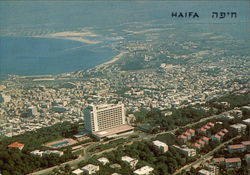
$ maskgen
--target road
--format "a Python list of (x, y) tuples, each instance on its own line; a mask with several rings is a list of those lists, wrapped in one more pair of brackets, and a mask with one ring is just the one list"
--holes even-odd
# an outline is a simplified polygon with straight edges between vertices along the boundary
[(190, 169), (190, 168), (194, 166), (198, 166), (198, 165), (207, 161), (213, 154), (224, 146), (228, 144), (234, 140), (241, 137), (242, 136), (237, 136), (227, 141), (222, 143), (215, 148), (211, 151), (206, 154), (199, 159), (189, 164), (184, 166), (176, 171), (173, 175), (177, 175), (177, 174), (181, 173), (181, 171)]
[[(74, 168), (77, 168), (78, 163), (89, 158), (90, 157), (94, 155), (99, 155), (105, 152), (109, 152), (115, 150), (119, 146), (105, 150), (89, 155), (88, 149), (98, 143), (93, 143), (93, 145), (89, 145), (86, 147), (80, 149), (83, 151), (83, 156), (80, 156), (76, 159), (69, 161), (66, 162), (60, 165), (52, 167), (45, 169), (33, 173), (31, 174), (38, 175), (45, 175), (52, 171), (55, 168), (59, 168), (59, 166), (63, 166), (67, 164)], [(164, 134), (171, 133), (175, 133), (178, 129), (183, 128), (187, 128), (193, 126), (211, 119), (217, 118), (221, 117), (219, 115), (216, 115), (204, 118), (203, 118), (198, 121), (194, 123), (191, 123), (181, 127), (178, 127), (172, 130), (160, 132), (160, 133), (148, 135), (144, 135), (143, 137), (139, 138), (132, 139), (131, 142), (125, 143), (124, 145), (132, 144), (133, 142), (143, 140), (149, 140), (159, 135)], [(105, 141), (107, 142), (102, 142), (102, 144), (109, 142), (110, 141)]]

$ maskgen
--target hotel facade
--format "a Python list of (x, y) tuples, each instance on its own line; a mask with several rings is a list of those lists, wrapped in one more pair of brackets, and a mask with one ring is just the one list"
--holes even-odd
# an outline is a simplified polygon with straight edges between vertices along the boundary
[(116, 104), (111, 104), (97, 105), (93, 105), (87, 106), (84, 110), (84, 117), (85, 129), (92, 134), (100, 139), (101, 135), (104, 137), (112, 135), (116, 135), (120, 133), (120, 132), (125, 133), (127, 132), (125, 131), (130, 131), (134, 128), (126, 124), (125, 109), (124, 104), (120, 103)]

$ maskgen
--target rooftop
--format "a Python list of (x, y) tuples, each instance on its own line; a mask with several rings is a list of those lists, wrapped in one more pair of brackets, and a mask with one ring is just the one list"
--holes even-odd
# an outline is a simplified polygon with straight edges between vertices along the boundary
[(228, 163), (232, 163), (241, 162), (241, 159), (239, 158), (229, 158), (225, 159), (225, 162)]
[(135, 160), (135, 159), (128, 156), (124, 156), (120, 158), (123, 160), (121, 161), (131, 162)]
[(115, 127), (100, 131), (93, 132), (93, 134), (101, 138), (103, 137), (115, 135), (117, 134), (131, 130), (135, 129), (131, 126), (125, 124), (123, 125), (122, 125)]
[(179, 135), (178, 138), (184, 139), (188, 138), (184, 135)]
[(195, 130), (191, 129), (187, 129), (186, 132), (193, 133), (195, 133)]
[(24, 147), (24, 144), (18, 142), (14, 142), (10, 144), (9, 143), (8, 147), (16, 148), (20, 148)]
[(164, 146), (162, 147), (167, 146), (167, 144), (158, 140), (154, 140), (156, 141), (153, 141), (153, 144), (157, 146)]
[(241, 149), (245, 147), (245, 145), (241, 144), (238, 144), (234, 145), (229, 145), (228, 148), (231, 149)]
[(91, 170), (99, 168), (100, 167), (92, 164), (89, 164), (81, 168), (87, 170)]
[(141, 168), (136, 170), (135, 172), (134, 170), (134, 174), (141, 175), (143, 175), (148, 174), (154, 170), (155, 169), (149, 166), (143, 166), (145, 167), (141, 167)]
[(219, 158), (215, 158), (214, 157), (213, 162), (217, 163), (220, 162), (224, 162), (225, 160), (225, 158), (223, 157)]
[(201, 138), (201, 139), (205, 141), (209, 141), (209, 138), (204, 136)]
[(246, 146), (250, 146), (250, 141), (242, 141), (241, 143)]

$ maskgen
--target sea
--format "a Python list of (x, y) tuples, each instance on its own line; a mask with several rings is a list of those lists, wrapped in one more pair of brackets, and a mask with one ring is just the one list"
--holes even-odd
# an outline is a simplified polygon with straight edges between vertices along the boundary
[[(213, 23), (230, 23), (233, 19), (212, 19), (210, 14), (214, 11), (219, 12), (238, 12), (237, 19), (234, 19), (235, 31), (235, 35), (239, 35), (238, 29), (240, 25), (236, 24), (235, 22), (249, 26), (249, 11), (249, 1), (239, 1), (235, 2), (231, 1), (204, 1), (200, 2), (194, 1), (153, 1), (68, 1), (0, 1), (0, 77), (10, 74), (25, 75), (34, 75), (57, 74), (67, 72), (72, 72), (92, 68), (111, 59), (118, 54), (113, 48), (114, 45), (122, 43), (124, 41), (133, 40), (134, 35), (128, 34), (128, 30), (143, 30), (149, 27), (173, 27), (176, 31), (184, 27), (173, 26), (177, 23), (181, 24), (190, 23), (189, 26), (195, 26), (191, 23), (201, 24), (199, 29), (193, 31), (205, 30), (210, 33), (210, 28), (202, 24)], [(172, 19), (171, 12), (196, 12), (200, 14), (200, 19)], [(219, 26), (211, 27), (211, 31)], [(225, 26), (222, 30), (229, 30)], [(185, 30), (178, 33), (185, 34)]]

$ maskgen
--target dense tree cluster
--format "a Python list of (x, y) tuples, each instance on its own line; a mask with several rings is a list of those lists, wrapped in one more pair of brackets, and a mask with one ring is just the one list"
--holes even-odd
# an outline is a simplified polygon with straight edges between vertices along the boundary
[(218, 98), (211, 99), (208, 103), (210, 106), (218, 108), (221, 112), (225, 111), (225, 107), (224, 106), (219, 104), (218, 102), (226, 102), (230, 104), (227, 110), (230, 109), (232, 109), (236, 107), (240, 107), (246, 105), (248, 105), (250, 102), (250, 94), (248, 93), (243, 94), (233, 93), (229, 93), (231, 94), (224, 95)]
[(169, 116), (165, 116), (161, 110), (157, 109), (153, 109), (149, 111), (144, 110), (135, 113), (136, 118), (138, 123), (145, 124), (150, 124), (150, 128), (151, 128), (150, 132), (153, 133), (159, 132), (161, 130), (170, 130), (175, 128), (178, 126), (183, 126), (189, 123), (198, 121), (202, 118), (210, 116), (213, 113), (210, 111), (206, 111), (201, 108), (191, 107), (193, 106), (189, 106), (179, 109), (171, 109), (173, 115)]
[[(30, 154), (30, 152), (36, 149), (42, 150), (49, 149), (41, 145), (47, 142), (57, 140), (69, 135), (70, 134), (74, 134), (78, 129), (78, 124), (72, 124), (69, 122), (65, 122), (61, 123), (48, 127), (39, 129), (40, 130), (27, 132), (21, 135), (12, 137), (11, 138), (5, 137), (0, 140), (0, 170), (3, 175), (16, 175), (27, 174), (36, 170), (53, 166), (57, 165), (71, 159), (76, 158), (72, 153), (70, 147), (64, 151), (64, 155), (60, 157), (56, 154), (44, 155), (43, 157), (37, 156)], [(13, 142), (20, 142), (24, 144), (24, 148), (20, 151), (19, 149), (8, 148), (8, 144)]]

